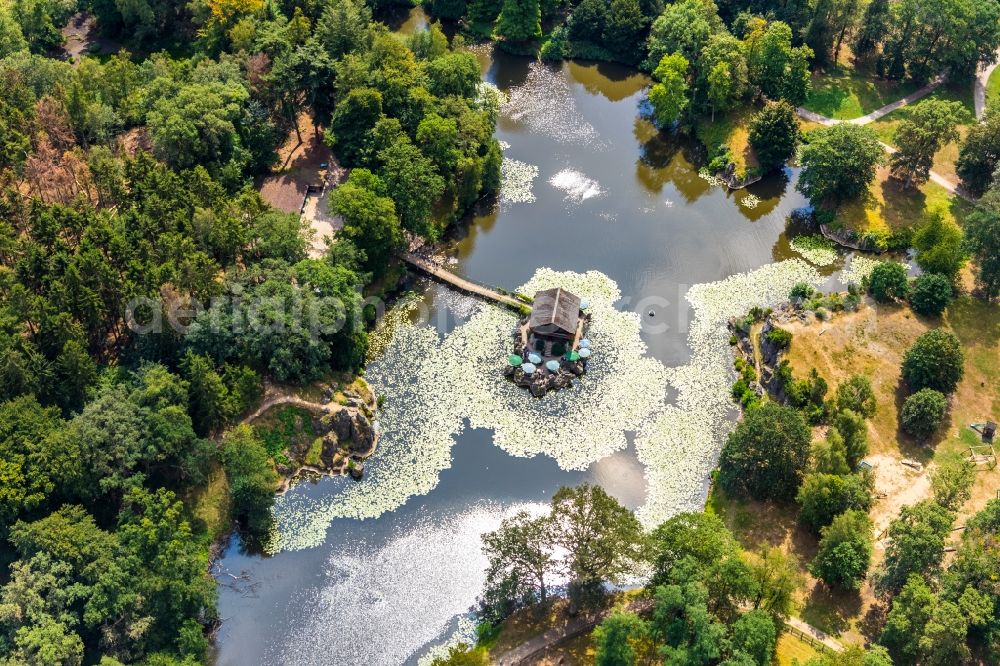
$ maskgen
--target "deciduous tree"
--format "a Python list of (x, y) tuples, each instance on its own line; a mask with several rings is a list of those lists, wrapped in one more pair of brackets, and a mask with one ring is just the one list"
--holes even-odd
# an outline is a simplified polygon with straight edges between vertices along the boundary
[(884, 153), (876, 134), (868, 127), (843, 123), (815, 130), (809, 134), (809, 140), (802, 150), (801, 160), (803, 168), (796, 188), (817, 204), (826, 203), (836, 203), (861, 197), (875, 178), (876, 168), (884, 162)]
[(753, 116), (750, 123), (749, 140), (763, 170), (768, 171), (781, 168), (795, 153), (799, 142), (799, 126), (794, 108), (787, 101), (770, 102), (758, 113)]
[(719, 482), (726, 491), (735, 496), (784, 501), (793, 498), (801, 482), (808, 463), (811, 436), (802, 416), (795, 410), (769, 401), (757, 409), (749, 411), (728, 439), (723, 449), (720, 460)]
[(926, 387), (948, 394), (954, 391), (964, 374), (964, 364), (965, 356), (960, 342), (954, 333), (940, 329), (934, 329), (923, 334), (913, 343), (904, 356), (902, 367), (902, 376), (912, 390), (916, 391)]
[(664, 55), (653, 73), (658, 82), (653, 85), (649, 92), (649, 97), (657, 122), (662, 126), (667, 127), (677, 121), (688, 104), (687, 93), (687, 76), (688, 62), (681, 54), (676, 53), (669, 55)]

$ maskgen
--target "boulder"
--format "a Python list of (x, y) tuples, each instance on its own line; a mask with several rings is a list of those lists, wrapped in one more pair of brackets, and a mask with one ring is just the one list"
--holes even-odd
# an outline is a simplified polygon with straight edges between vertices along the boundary
[(332, 432), (329, 432), (323, 436), (323, 444), (320, 458), (325, 467), (330, 468), (334, 467), (334, 460), (340, 447), (340, 444), (336, 434)]
[(331, 432), (335, 434), (338, 441), (343, 442), (347, 442), (352, 436), (352, 421), (350, 413), (345, 409), (337, 409), (321, 417), (321, 426), (320, 431), (325, 434)]
[(375, 440), (375, 434), (370, 422), (363, 414), (356, 412), (351, 416), (351, 448), (357, 452), (370, 452), (374, 446)]
[(364, 464), (360, 462), (356, 462), (348, 468), (350, 475), (354, 480), (359, 481), (363, 478), (364, 472)]

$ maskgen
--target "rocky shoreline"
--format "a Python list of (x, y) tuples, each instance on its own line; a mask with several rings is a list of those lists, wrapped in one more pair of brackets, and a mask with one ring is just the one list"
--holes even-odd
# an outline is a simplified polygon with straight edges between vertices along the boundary
[(356, 480), (362, 479), (364, 474), (364, 463), (376, 450), (378, 439), (377, 424), (375, 420), (377, 401), (364, 383), (362, 389), (342, 388), (332, 385), (325, 389), (320, 404), (297, 400), (292, 403), (307, 410), (312, 414), (311, 427), (316, 437), (312, 442), (301, 443), (286, 450), (286, 454), (292, 464), (280, 464), (276, 467), (282, 478), (277, 494), (285, 493), (297, 479), (324, 476), (340, 476), (348, 474)]
[(787, 402), (783, 386), (776, 376), (776, 371), (781, 363), (783, 350), (768, 339), (767, 333), (783, 324), (787, 324), (793, 321), (806, 322), (815, 319), (815, 314), (792, 303), (785, 303), (775, 308), (764, 318), (761, 328), (756, 334), (756, 349), (751, 333), (753, 329), (746, 331), (742, 325), (743, 317), (730, 318), (727, 327), (737, 342), (733, 346), (734, 356), (755, 370), (757, 379), (749, 384), (749, 388), (760, 397), (767, 395), (772, 399), (782, 404)]

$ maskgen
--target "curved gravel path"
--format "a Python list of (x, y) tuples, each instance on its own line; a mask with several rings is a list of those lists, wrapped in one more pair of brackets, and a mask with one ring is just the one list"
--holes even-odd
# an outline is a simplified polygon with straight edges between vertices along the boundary
[[(879, 119), (898, 109), (924, 97), (942, 84), (946, 79), (946, 74), (941, 74), (928, 84), (916, 91), (898, 100), (860, 117), (847, 120), (840, 120), (827, 117), (802, 107), (797, 108), (798, 115), (806, 120), (827, 126), (845, 123), (864, 125)], [(929, 174), (929, 179), (951, 193), (969, 201), (975, 200), (962, 190), (958, 184), (931, 170)], [(985, 107), (985, 82), (997, 65), (993, 65), (980, 72), (976, 82), (976, 114), (980, 117), (979, 87), (983, 87), (983, 107)], [(880, 142), (886, 152), (890, 155), (896, 152), (895, 148), (883, 142)]]
[(881, 118), (898, 109), (924, 97), (936, 89), (946, 81), (946, 75), (942, 73), (927, 84), (914, 92), (860, 117), (843, 120), (830, 118), (809, 110), (803, 107), (798, 107), (797, 111), (802, 118), (828, 126), (843, 123), (862, 125), (870, 123)]

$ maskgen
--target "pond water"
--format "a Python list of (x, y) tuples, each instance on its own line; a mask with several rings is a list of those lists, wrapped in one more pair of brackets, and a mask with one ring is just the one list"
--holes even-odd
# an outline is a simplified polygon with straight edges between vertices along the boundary
[[(579, 285), (609, 324), (594, 332), (596, 358), (581, 387), (533, 402), (502, 381), (495, 359), (510, 333), (508, 315), (420, 280), (416, 296), (395, 311), (396, 328), (386, 327), (375, 336), (380, 350), (369, 364), (368, 379), (387, 399), (380, 446), (361, 484), (338, 478), (299, 485), (278, 501), (279, 545), (270, 557), (242, 554), (234, 539), (219, 564), (221, 626), (217, 643), (219, 664), (415, 664), (429, 648), (468, 628), (462, 618), (480, 592), (484, 562), (478, 538), (519, 507), (537, 511), (560, 485), (596, 482), (639, 513), (648, 526), (675, 511), (699, 507), (719, 444), (734, 415), (724, 394), (729, 381), (724, 318), (785, 297), (789, 284), (804, 278), (819, 286), (835, 284), (842, 258), (823, 268), (805, 264), (791, 247), (790, 212), (806, 203), (793, 187), (795, 172), (790, 169), (735, 194), (699, 176), (696, 145), (658, 131), (645, 116), (646, 76), (616, 65), (574, 62), (549, 65), (476, 47), (485, 78), (509, 97), (498, 126), (509, 181), (499, 201), (487, 205), (444, 248), (451, 268), (464, 277), (509, 288), (556, 283)], [(412, 32), (426, 23), (419, 9), (397, 19), (395, 29)]]

